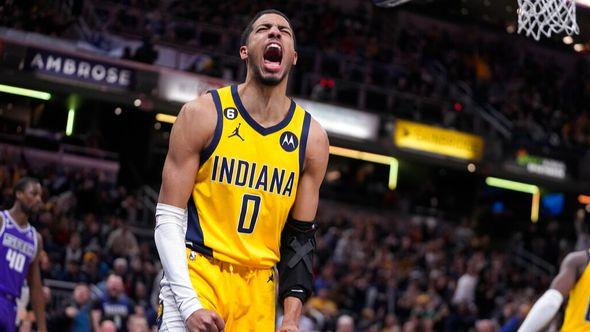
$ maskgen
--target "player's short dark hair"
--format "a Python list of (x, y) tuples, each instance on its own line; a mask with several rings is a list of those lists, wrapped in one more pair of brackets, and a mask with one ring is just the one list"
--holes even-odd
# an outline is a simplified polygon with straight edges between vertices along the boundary
[[(268, 9), (259, 11), (247, 25), (243, 31), (241, 35), (240, 45), (243, 46), (247, 44), (249, 36), (252, 31), (254, 22), (262, 16), (266, 14), (276, 14), (282, 16), (286, 20), (293, 31), (293, 27), (288, 17), (282, 12), (278, 10), (274, 9)], [(292, 38), (295, 46), (295, 37), (294, 32)]]
[(13, 193), (15, 196), (17, 192), (24, 192), (29, 184), (32, 183), (40, 183), (39, 180), (31, 177), (23, 177), (16, 182), (13, 188)]

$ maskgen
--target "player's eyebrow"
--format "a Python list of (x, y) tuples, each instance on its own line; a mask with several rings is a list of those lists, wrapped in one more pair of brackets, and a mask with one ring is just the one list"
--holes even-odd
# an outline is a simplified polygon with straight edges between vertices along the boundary
[[(271, 23), (262, 23), (257, 26), (256, 25), (256, 29), (261, 28), (259, 27), (264, 27), (269, 28), (273, 26), (275, 24)], [(287, 25), (277, 24), (277, 27), (279, 30), (288, 29), (290, 33), (293, 30)]]

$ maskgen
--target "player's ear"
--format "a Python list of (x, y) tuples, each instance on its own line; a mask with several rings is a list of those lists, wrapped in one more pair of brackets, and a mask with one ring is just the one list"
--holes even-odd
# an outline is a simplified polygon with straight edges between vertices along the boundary
[(298, 57), (298, 55), (296, 51), (294, 53), (293, 61), (293, 65), (296, 65)]
[(241, 46), (239, 52), (240, 53), (240, 57), (242, 60), (246, 60), (248, 57), (248, 51), (246, 46), (244, 45), (245, 46)]

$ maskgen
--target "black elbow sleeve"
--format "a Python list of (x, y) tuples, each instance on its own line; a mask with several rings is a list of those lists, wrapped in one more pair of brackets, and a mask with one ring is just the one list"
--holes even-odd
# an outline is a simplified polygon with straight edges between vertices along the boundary
[(313, 257), (316, 245), (315, 236), (317, 225), (313, 222), (305, 222), (289, 219), (286, 224), (281, 235), (280, 260), (278, 264), (279, 280), (279, 299), (282, 306), (285, 297), (294, 297), (299, 298), (304, 304), (312, 293), (313, 287)]

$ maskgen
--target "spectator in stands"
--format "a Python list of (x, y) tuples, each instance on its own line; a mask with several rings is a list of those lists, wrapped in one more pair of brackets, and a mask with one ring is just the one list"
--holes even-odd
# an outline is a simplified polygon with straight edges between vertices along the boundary
[(134, 306), (132, 300), (129, 299), (124, 292), (123, 282), (120, 276), (112, 274), (107, 277), (106, 284), (106, 294), (104, 294), (93, 303), (91, 313), (92, 326), (96, 331), (100, 331), (102, 320), (109, 320), (113, 322), (118, 331), (126, 331), (128, 317), (134, 313)]
[(322, 316), (322, 320), (331, 320), (335, 318), (338, 312), (338, 308), (336, 303), (330, 298), (329, 291), (327, 288), (321, 288), (317, 293), (317, 295), (313, 297), (306, 303), (310, 310), (314, 310), (318, 312)]
[(385, 318), (384, 325), (382, 329), (381, 328), (381, 332), (402, 332), (401, 327), (398, 322), (396, 317), (392, 314), (388, 314)]
[(105, 320), (101, 322), (97, 330), (96, 328), (95, 331), (104, 332), (118, 332), (118, 330), (117, 326), (113, 321), (109, 320)]
[(83, 252), (82, 253), (80, 235), (77, 233), (73, 233), (70, 238), (68, 245), (65, 250), (65, 261), (66, 263), (72, 261), (80, 262), (81, 261)]
[(488, 319), (483, 319), (485, 320), (480, 320), (476, 322), (475, 328), (475, 332), (494, 332), (497, 330), (496, 325), (492, 320)]
[(75, 287), (72, 300), (70, 302), (56, 305), (51, 299), (51, 290), (44, 286), (44, 293), (46, 301), (48, 328), (49, 331), (61, 332), (65, 331), (78, 332), (86, 332), (91, 330), (91, 327), (89, 313), (89, 292), (88, 287), (84, 284), (80, 284)]
[(515, 314), (501, 327), (500, 332), (516, 332), (526, 317), (528, 312), (530, 308), (530, 305), (526, 303), (521, 303), (518, 307)]
[(336, 326), (336, 332), (354, 332), (354, 321), (352, 317), (348, 315), (343, 315), (338, 318)]
[(127, 325), (127, 331), (130, 332), (149, 332), (148, 325), (146, 318), (138, 315), (131, 315), (128, 320)]
[(461, 302), (456, 305), (452, 306), (449, 316), (446, 321), (445, 331), (449, 332), (458, 331), (467, 331), (473, 327), (475, 323), (476, 318), (474, 312), (474, 307), (470, 305), (466, 302)]
[(90, 290), (86, 284), (77, 284), (73, 293), (73, 301), (65, 308), (66, 315), (72, 319), (70, 332), (86, 332), (91, 330), (92, 325), (90, 319)]
[(472, 263), (469, 263), (466, 273), (461, 276), (457, 282), (457, 287), (453, 296), (453, 304), (465, 303), (470, 304), (474, 303), (475, 297), (475, 291), (477, 284), (478, 279), (477, 270), (476, 266)]
[(124, 257), (119, 257), (113, 261), (113, 265), (114, 273), (124, 279), (127, 274), (128, 270), (128, 266), (127, 259), (123, 258)]
[(129, 226), (127, 222), (123, 222), (120, 218), (117, 218), (117, 222), (111, 233), (110, 233), (106, 242), (106, 250), (112, 255), (116, 257), (131, 257), (138, 254), (139, 249), (137, 240), (134, 234), (130, 230)]
[(80, 279), (85, 282), (91, 284), (97, 283), (101, 278), (101, 273), (99, 265), (99, 257), (95, 252), (91, 251), (86, 251), (83, 256), (81, 270), (80, 275), (81, 273)]
[(74, 260), (71, 260), (66, 263), (66, 267), (64, 273), (58, 278), (63, 281), (74, 282), (79, 282), (81, 278), (80, 273), (80, 265), (78, 261)]
[(148, 64), (153, 64), (157, 60), (158, 56), (158, 51), (155, 49), (151, 38), (147, 36), (143, 38), (142, 44), (135, 52), (133, 59), (139, 62), (142, 62)]
[(129, 46), (125, 46), (127, 47), (124, 47), (122, 56), (121, 57), (122, 59), (127, 60), (133, 60), (133, 56), (131, 48)]

